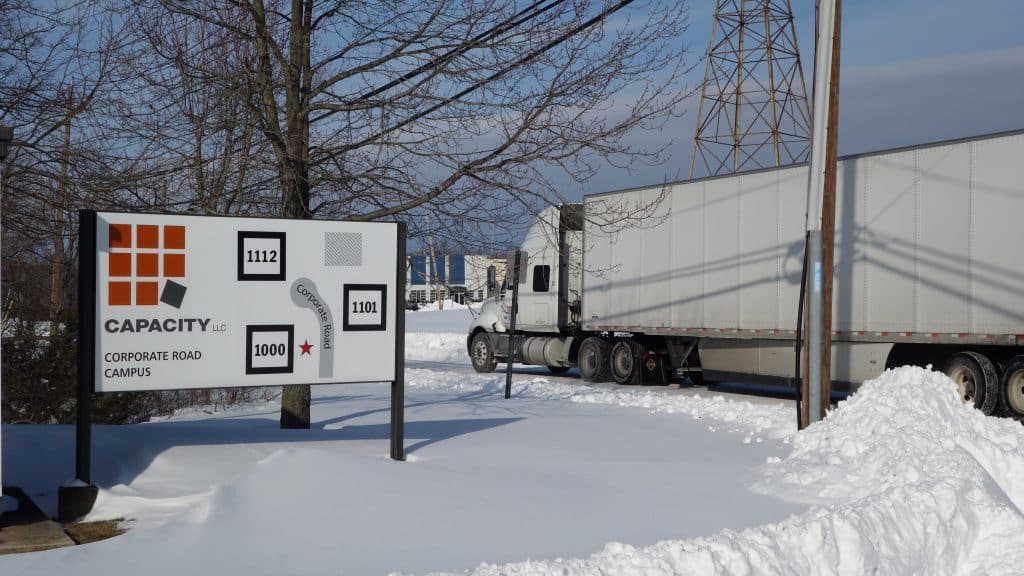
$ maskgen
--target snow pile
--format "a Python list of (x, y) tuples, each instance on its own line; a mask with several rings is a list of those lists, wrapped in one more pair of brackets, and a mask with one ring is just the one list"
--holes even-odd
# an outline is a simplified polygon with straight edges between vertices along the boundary
[[(867, 383), (825, 421), (796, 436), (792, 455), (767, 469), (762, 489), (805, 501), (844, 502), (831, 516), (841, 515), (843, 527), (831, 532), (844, 554), (852, 553), (858, 567), (879, 569), (883, 573), (953, 573), (959, 570), (989, 574), (1021, 572), (1017, 561), (1024, 559), (1016, 544), (1003, 550), (986, 550), (992, 543), (1024, 532), (1024, 518), (1019, 511), (1024, 503), (1024, 428), (1012, 420), (987, 417), (960, 401), (954, 384), (944, 374), (914, 367), (903, 367)], [(850, 514), (843, 513), (849, 504), (855, 505)]]
[(1024, 558), (1019, 536), (1024, 530), (1020, 505), (1024, 503), (1024, 430), (1017, 422), (987, 417), (960, 402), (953, 383), (943, 374), (906, 366), (868, 382), (822, 421), (795, 436), (791, 456), (767, 464), (760, 490), (819, 503), (807, 513), (778, 523), (737, 532), (726, 530), (714, 537), (662, 542), (642, 548), (613, 543), (587, 559), (533, 561), (504, 565), (480, 565), (474, 575), (692, 574), (728, 573), (737, 574), (1019, 574)]
[(406, 333), (406, 360), (469, 364), (466, 340), (466, 334), (452, 333)]
[[(37, 338), (45, 338), (50, 336), (50, 325), (48, 321), (28, 322), (23, 322), (19, 320), (9, 318), (3, 321), (2, 336), (4, 339), (26, 334), (30, 332)], [(63, 329), (64, 325), (62, 322), (59, 327)]]

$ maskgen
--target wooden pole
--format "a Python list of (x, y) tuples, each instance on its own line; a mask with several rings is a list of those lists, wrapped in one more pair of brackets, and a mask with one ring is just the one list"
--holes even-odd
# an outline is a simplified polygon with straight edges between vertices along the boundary
[(826, 414), (830, 405), (831, 380), (832, 314), (834, 256), (837, 167), (838, 121), (840, 71), (841, 28), (841, 0), (836, 0), (834, 19), (834, 32), (832, 43), (829, 104), (824, 191), (822, 206), (822, 243), (823, 247), (822, 270), (823, 311), (822, 328), (823, 338), (821, 376), (821, 415)]
[[(838, 77), (837, 55), (833, 49), (839, 37), (834, 27), (838, 17), (837, 0), (820, 0), (818, 4), (813, 101), (813, 133), (808, 175), (808, 187), (806, 221), (808, 269), (807, 309), (808, 317), (806, 345), (806, 355), (808, 364), (806, 393), (803, 404), (807, 409), (807, 424), (823, 419), (825, 414), (823, 408), (829, 405), (829, 397), (822, 382), (829, 380), (830, 375), (823, 375), (823, 364), (829, 364), (831, 339), (825, 340), (826, 331), (830, 336), (832, 329), (824, 327), (825, 313), (825, 277), (831, 277), (831, 270), (826, 271), (824, 264), (823, 218), (825, 213), (826, 180), (828, 144), (834, 135), (835, 127), (829, 120), (832, 112), (831, 96), (835, 93), (834, 79)], [(831, 212), (834, 220), (834, 186)], [(834, 149), (832, 174), (834, 183)], [(831, 316), (831, 305), (829, 300), (829, 316)]]

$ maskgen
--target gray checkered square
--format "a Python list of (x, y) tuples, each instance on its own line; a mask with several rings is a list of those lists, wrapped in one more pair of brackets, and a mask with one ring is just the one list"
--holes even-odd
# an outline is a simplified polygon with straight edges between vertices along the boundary
[(325, 234), (324, 261), (324, 266), (362, 266), (362, 233), (329, 232)]

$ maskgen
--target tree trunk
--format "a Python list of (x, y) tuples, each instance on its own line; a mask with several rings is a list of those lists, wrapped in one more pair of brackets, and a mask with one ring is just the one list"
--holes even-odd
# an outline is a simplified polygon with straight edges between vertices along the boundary
[[(284, 218), (311, 219), (309, 173), (309, 138), (310, 134), (309, 117), (304, 99), (310, 91), (311, 76), (309, 52), (310, 48), (312, 0), (292, 0), (292, 19), (289, 36), (289, 72), (286, 76), (285, 100), (286, 133), (279, 135), (283, 143), (283, 149), (278, 152), (279, 171), (282, 187), (282, 210)], [(311, 422), (310, 410), (311, 402), (310, 385), (283, 385), (280, 424), (281, 429), (309, 429)], [(261, 5), (259, 11), (265, 13)]]
[[(308, 208), (309, 189), (308, 180), (308, 167), (303, 159), (290, 158), (287, 164), (282, 184), (284, 189), (283, 216), (287, 218), (310, 219), (311, 214)], [(308, 384), (282, 386), (280, 429), (309, 429), (311, 424), (311, 390)]]
[(309, 384), (298, 384), (296, 385), (284, 385), (282, 389), (280, 423), (280, 429), (309, 429), (311, 425), (310, 407), (311, 403), (311, 389)]
[(65, 258), (64, 233), (66, 199), (70, 156), (71, 123), (74, 113), (72, 88), (68, 88), (67, 95), (67, 118), (64, 128), (64, 138), (62, 151), (60, 179), (58, 183), (58, 192), (54, 208), (53, 247), (53, 254), (51, 264), (51, 280), (49, 310), (49, 334), (51, 338), (56, 337), (60, 328), (60, 322), (63, 315), (64, 299), (64, 272)]
[(439, 310), (444, 310), (444, 299), (442, 293), (442, 283), (439, 282), (437, 257), (434, 245), (433, 235), (431, 231), (429, 213), (426, 218), (428, 241), (431, 263), (431, 281), (434, 289), (435, 299)]

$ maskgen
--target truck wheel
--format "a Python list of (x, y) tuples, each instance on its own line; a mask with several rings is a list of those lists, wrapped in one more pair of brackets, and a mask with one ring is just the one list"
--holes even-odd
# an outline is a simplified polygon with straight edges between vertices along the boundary
[(619, 340), (611, 349), (610, 368), (613, 378), (618, 384), (629, 385), (634, 385), (639, 384), (640, 378), (640, 364), (638, 348), (631, 340)]
[(1002, 409), (1005, 414), (1019, 421), (1024, 421), (1024, 354), (1012, 359), (1004, 369), (1000, 388)]
[(571, 368), (566, 366), (547, 366), (548, 370), (554, 375), (560, 375), (566, 373)]
[(611, 346), (607, 341), (597, 337), (591, 337), (584, 340), (580, 347), (578, 354), (578, 364), (582, 380), (589, 382), (604, 382), (610, 380), (610, 374), (608, 358), (610, 354)]
[(966, 402), (971, 402), (975, 407), (987, 415), (991, 415), (996, 407), (998, 399), (999, 380), (997, 372), (991, 361), (983, 355), (975, 352), (960, 352), (951, 357), (946, 366), (945, 372), (957, 385), (961, 398)]
[(473, 339), (470, 348), (470, 358), (475, 371), (482, 373), (489, 373), (494, 371), (497, 365), (490, 339), (485, 332), (478, 332)]

